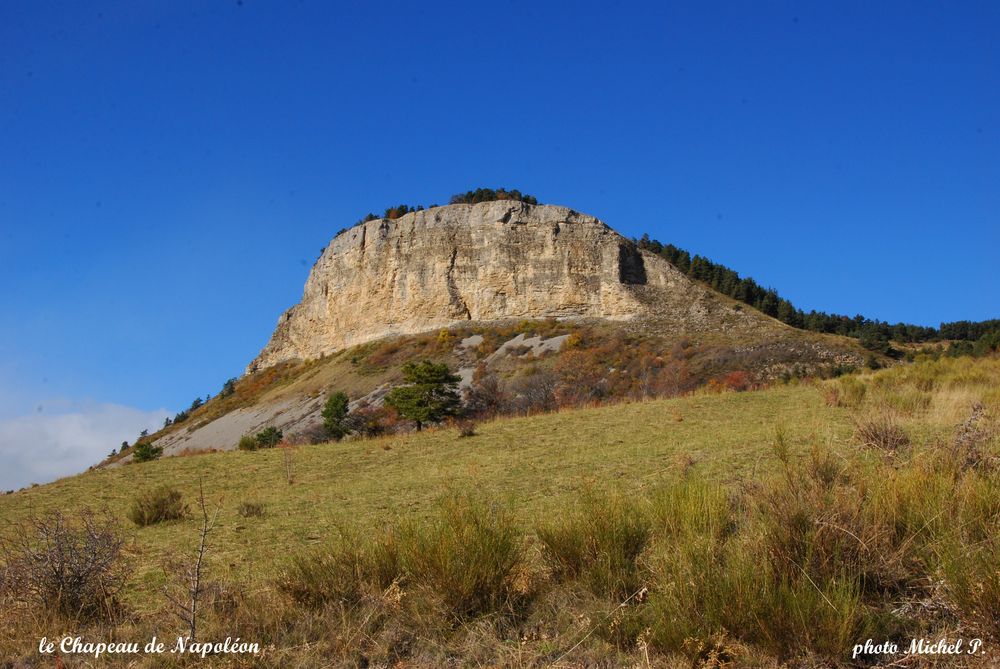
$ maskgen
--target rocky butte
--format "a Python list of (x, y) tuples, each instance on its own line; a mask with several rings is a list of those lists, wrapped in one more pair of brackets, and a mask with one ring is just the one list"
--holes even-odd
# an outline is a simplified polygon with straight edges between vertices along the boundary
[(248, 373), (286, 361), (316, 358), (350, 346), (391, 335), (415, 334), (468, 321), (549, 318), (599, 318), (621, 320), (655, 316), (663, 329), (690, 332), (784, 328), (782, 324), (750, 309), (734, 308), (735, 303), (690, 280), (661, 257), (642, 251), (598, 219), (564, 207), (505, 200), (470, 205), (456, 204), (410, 213), (394, 220), (379, 219), (356, 225), (334, 238), (315, 264), (307, 280), (301, 302), (283, 313), (268, 344), (248, 367)]
[[(289, 440), (308, 441), (317, 437), (325, 395), (333, 388), (347, 392), (356, 407), (363, 403), (377, 406), (393, 385), (401, 382), (400, 365), (418, 352), (427, 333), (450, 328), (460, 337), (434, 352), (462, 378), (462, 387), (468, 387), (480, 366), (511, 384), (538, 363), (552, 369), (561, 356), (582, 353), (579, 349), (562, 350), (572, 327), (619, 346), (645, 345), (663, 359), (678, 356), (694, 382), (717, 378), (735, 370), (749, 370), (755, 379), (769, 380), (791, 372), (864, 364), (856, 341), (797, 330), (688, 278), (662, 257), (640, 249), (598, 219), (563, 207), (504, 200), (472, 204), (455, 204), (362, 223), (338, 234), (325, 249), (309, 274), (301, 302), (284, 313), (265, 348), (248, 367), (241, 393), (215, 399), (151, 437), (165, 455), (236, 447), (241, 437), (271, 426), (281, 430)], [(567, 330), (551, 336), (515, 334), (522, 321), (561, 319)], [(343, 356), (338, 353), (382, 338), (385, 345)], [(608, 368), (607, 379), (618, 370)]]

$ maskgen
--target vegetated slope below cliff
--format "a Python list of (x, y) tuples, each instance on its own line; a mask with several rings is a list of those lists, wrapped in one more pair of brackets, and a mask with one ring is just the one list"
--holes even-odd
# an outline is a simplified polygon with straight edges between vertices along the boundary
[[(354, 408), (362, 404), (379, 406), (386, 392), (401, 381), (401, 365), (424, 358), (446, 363), (462, 377), (462, 391), (474, 385), (473, 376), (495, 377), (507, 400), (506, 413), (522, 413), (621, 400), (675, 396), (708, 384), (738, 390), (812, 374), (825, 375), (862, 364), (862, 353), (851, 340), (793, 330), (749, 336), (723, 332), (705, 333), (697, 337), (666, 331), (653, 318), (622, 321), (583, 319), (571, 321), (535, 320), (481, 324), (473, 323), (417, 335), (389, 337), (305, 362), (285, 362), (245, 376), (236, 383), (231, 396), (217, 396), (191, 413), (187, 419), (150, 436), (167, 456), (193, 451), (234, 449), (241, 436), (271, 425), (282, 429), (287, 439), (298, 444), (323, 438), (320, 411), (328, 393), (336, 390), (347, 392)], [(409, 429), (409, 425), (395, 422), (386, 429)]]
[[(479, 423), (476, 437), (462, 439), (451, 427), (349, 442), (295, 446), (290, 450), (292, 483), (288, 484), (283, 449), (209, 454), (195, 458), (171, 458), (119, 468), (94, 470), (0, 497), (0, 517), (11, 522), (34, 513), (106, 508), (123, 520), (134, 495), (162, 484), (176, 486), (190, 502), (203, 482), (207, 499), (224, 501), (212, 561), (219, 565), (241, 563), (236, 575), (271, 574), (287, 556), (288, 545), (308, 543), (334, 530), (345, 519), (375, 526), (393, 517), (424, 513), (448, 486), (509, 496), (526, 510), (551, 511), (563, 507), (567, 499), (591, 485), (625, 481), (628, 489), (655, 485), (658, 478), (674, 476), (691, 459), (706, 477), (728, 483), (754, 473), (764, 477), (779, 460), (772, 447), (778, 427), (793, 455), (805, 455), (816, 440), (855, 453), (860, 449), (852, 440), (857, 414), (893, 406), (913, 443), (955, 440), (955, 427), (967, 419), (971, 408), (982, 402), (989, 416), (1000, 415), (999, 359), (962, 359), (931, 361), (828, 382), (818, 387), (805, 381), (752, 392), (699, 392), (681, 397), (560, 411), (536, 416), (498, 419)], [(137, 550), (145, 559), (133, 586), (140, 591), (156, 588), (158, 583), (143, 576), (157, 571), (164, 551), (186, 549), (201, 520), (194, 516), (183, 521), (129, 531), (140, 538)], [(244, 499), (264, 502), (269, 513), (250, 524), (235, 509)], [(374, 347), (355, 366), (365, 368), (383, 348)], [(983, 432), (983, 438), (996, 440), (995, 432)]]

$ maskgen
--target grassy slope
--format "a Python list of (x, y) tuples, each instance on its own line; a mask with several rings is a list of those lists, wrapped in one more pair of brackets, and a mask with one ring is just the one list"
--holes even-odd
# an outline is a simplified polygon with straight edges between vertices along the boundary
[[(791, 444), (801, 450), (815, 439), (837, 446), (848, 438), (851, 428), (848, 413), (825, 405), (817, 389), (802, 384), (757, 392), (694, 396), (503, 420), (481, 425), (477, 436), (461, 440), (452, 428), (377, 440), (298, 447), (291, 452), (294, 484), (287, 485), (283, 450), (217, 453), (93, 471), (0, 498), (0, 518), (11, 521), (30, 513), (57, 509), (68, 513), (83, 505), (114, 510), (133, 537), (138, 566), (129, 598), (138, 610), (161, 606), (160, 597), (153, 594), (163, 578), (161, 564), (166, 554), (193, 548), (198, 524), (195, 518), (136, 530), (123, 516), (136, 492), (166, 483), (178, 487), (193, 505), (201, 476), (207, 497), (223, 502), (208, 569), (215, 574), (265, 588), (291, 552), (327, 540), (340, 522), (357, 521), (374, 525), (402, 515), (422, 515), (446, 490), (471, 488), (508, 497), (526, 518), (576, 500), (584, 487), (612, 485), (627, 490), (649, 486), (676, 474), (689, 457), (711, 478), (726, 482), (770, 469), (775, 461), (769, 447), (777, 424), (783, 427)], [(265, 502), (268, 514), (262, 519), (239, 517), (235, 508), (245, 499)]]

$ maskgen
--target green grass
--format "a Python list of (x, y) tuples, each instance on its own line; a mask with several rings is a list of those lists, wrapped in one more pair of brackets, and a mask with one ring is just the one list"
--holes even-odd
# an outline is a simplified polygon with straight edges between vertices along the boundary
[[(775, 467), (769, 445), (779, 423), (795, 448), (803, 449), (814, 437), (837, 444), (848, 439), (853, 428), (844, 412), (827, 407), (814, 388), (789, 386), (763, 392), (695, 396), (481, 423), (476, 437), (459, 439), (456, 430), (446, 429), (389, 438), (298, 447), (290, 451), (293, 484), (286, 483), (285, 449), (206, 454), (96, 470), (0, 498), (0, 517), (10, 520), (49, 510), (71, 511), (80, 507), (107, 508), (123, 519), (135, 496), (166, 483), (182, 492), (184, 502), (194, 509), (200, 478), (210, 505), (222, 504), (208, 568), (224, 569), (228, 577), (247, 583), (261, 583), (288, 561), (290, 550), (323, 543), (345, 523), (378, 527), (399, 517), (426, 517), (443, 494), (472, 489), (494, 494), (510, 502), (526, 518), (578, 502), (578, 492), (592, 486), (650, 487), (677, 474), (692, 461), (707, 477), (726, 483)], [(147, 595), (161, 585), (163, 557), (193, 548), (198, 526), (197, 513), (187, 519), (138, 529), (123, 521), (133, 538), (138, 567), (129, 597), (139, 609), (156, 606)], [(243, 518), (238, 513), (239, 503), (251, 498), (268, 509), (264, 518)]]

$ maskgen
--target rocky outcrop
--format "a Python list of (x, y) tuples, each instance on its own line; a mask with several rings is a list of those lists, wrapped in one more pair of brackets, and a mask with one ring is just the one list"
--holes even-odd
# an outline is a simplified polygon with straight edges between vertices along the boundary
[(451, 205), (408, 214), (396, 220), (380, 219), (357, 225), (334, 238), (311, 270), (301, 302), (283, 314), (269, 343), (247, 369), (253, 371), (288, 360), (316, 358), (324, 354), (389, 335), (413, 334), (469, 321), (546, 318), (582, 318), (631, 319), (642, 316), (664, 318), (685, 329), (771, 326), (780, 324), (750, 310), (735, 310), (730, 302), (689, 279), (659, 257), (644, 252), (596, 218), (563, 207), (498, 201), (471, 205)]

